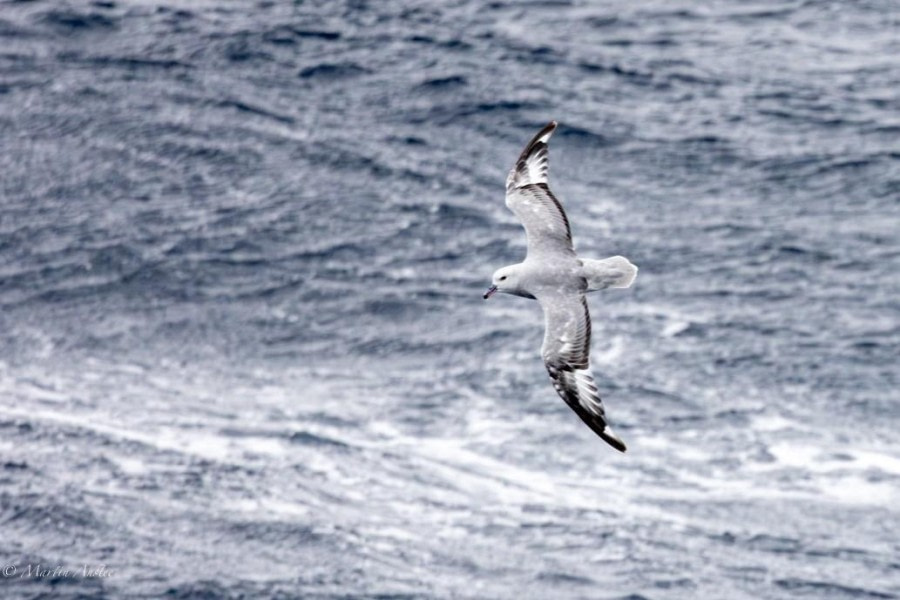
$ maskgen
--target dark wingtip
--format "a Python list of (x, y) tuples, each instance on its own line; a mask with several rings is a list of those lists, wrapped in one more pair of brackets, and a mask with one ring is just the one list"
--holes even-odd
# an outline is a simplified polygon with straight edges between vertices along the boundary
[(532, 146), (539, 142), (547, 143), (548, 140), (557, 127), (558, 125), (557, 121), (552, 120), (539, 131), (534, 137), (528, 146)]
[(557, 127), (557, 121), (551, 121), (538, 132), (525, 147), (519, 159), (521, 161), (527, 158), (534, 150), (537, 144), (542, 143), (546, 144), (550, 137)]
[(599, 431), (595, 430), (602, 439), (617, 450), (624, 453), (627, 449), (625, 444), (612, 429), (612, 428), (605, 424), (603, 426)]
[[(568, 393), (555, 382), (554, 386), (563, 398), (566, 403), (594, 433), (612, 447), (620, 452), (625, 453), (627, 449), (626, 445), (607, 423), (605, 417), (589, 411), (582, 406), (577, 396)], [(553, 367), (548, 364), (548, 371), (550, 371), (551, 378), (556, 382)]]
[(617, 450), (623, 453), (627, 452), (627, 448), (623, 441), (614, 435), (611, 436), (604, 431), (599, 434), (601, 438), (611, 446)]

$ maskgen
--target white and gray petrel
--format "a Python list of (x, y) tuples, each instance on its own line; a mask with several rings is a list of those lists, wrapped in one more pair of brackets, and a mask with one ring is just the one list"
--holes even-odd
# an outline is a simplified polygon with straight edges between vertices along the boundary
[(494, 273), (491, 286), (483, 296), (488, 300), (496, 291), (538, 300), (544, 312), (545, 332), (541, 353), (555, 389), (572, 410), (602, 439), (622, 453), (627, 449), (624, 443), (608, 425), (604, 408), (590, 369), (591, 321), (585, 293), (608, 288), (628, 288), (635, 279), (638, 269), (626, 258), (619, 256), (598, 260), (578, 258), (574, 250), (569, 222), (562, 206), (550, 190), (548, 182), (548, 141), (558, 125), (553, 120), (539, 132), (524, 149), (507, 178), (506, 187), (506, 206), (522, 221), (527, 237), (527, 254), (524, 262), (504, 267)]

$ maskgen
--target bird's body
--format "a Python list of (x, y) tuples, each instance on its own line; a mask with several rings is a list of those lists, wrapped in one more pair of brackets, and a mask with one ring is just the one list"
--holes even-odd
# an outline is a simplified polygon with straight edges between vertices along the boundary
[(572, 243), (570, 225), (564, 209), (549, 189), (547, 142), (558, 124), (552, 121), (539, 132), (525, 148), (507, 178), (506, 204), (522, 221), (528, 241), (527, 258), (521, 263), (501, 268), (494, 274), (493, 283), (485, 295), (485, 300), (497, 291), (540, 301), (545, 317), (545, 335), (541, 353), (554, 386), (560, 396), (592, 430), (613, 447), (624, 452), (626, 447), (608, 425), (604, 408), (590, 370), (590, 351), (591, 321), (585, 296), (587, 292), (614, 287), (630, 287), (638, 269), (621, 255), (599, 260), (578, 258)]

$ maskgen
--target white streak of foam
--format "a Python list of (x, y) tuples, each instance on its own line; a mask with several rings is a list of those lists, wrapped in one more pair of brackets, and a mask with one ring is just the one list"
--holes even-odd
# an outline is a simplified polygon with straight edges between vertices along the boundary
[(785, 430), (803, 430), (804, 428), (798, 423), (784, 418), (778, 415), (763, 415), (752, 418), (752, 429), (755, 431), (764, 431), (769, 432)]
[(121, 471), (128, 475), (135, 476), (143, 475), (149, 472), (149, 470), (143, 460), (135, 458), (118, 455), (110, 455), (109, 459), (113, 461)]
[(298, 503), (271, 498), (242, 498), (226, 502), (223, 507), (227, 511), (257, 515), (268, 520), (276, 521), (285, 517), (291, 519), (308, 516), (310, 512), (309, 507)]
[(823, 494), (840, 502), (851, 504), (892, 505), (896, 506), (897, 491), (895, 482), (881, 481), (869, 481), (862, 477), (850, 476), (840, 478), (836, 480), (820, 481), (819, 486)]
[(59, 411), (38, 410), (34, 409), (20, 410), (9, 407), (0, 407), (0, 413), (29, 420), (39, 420), (96, 432), (111, 438), (137, 442), (162, 451), (172, 451), (214, 461), (226, 462), (230, 459), (237, 461), (242, 461), (241, 451), (279, 455), (284, 454), (285, 450), (281, 441), (254, 437), (240, 439), (227, 436), (204, 433), (194, 429), (162, 428), (150, 433), (128, 429), (122, 427), (104, 423), (95, 415), (83, 417)]
[(853, 456), (861, 467), (869, 469), (876, 469), (889, 474), (900, 476), (900, 457), (892, 456), (886, 454), (868, 451), (855, 451), (850, 455)]
[(837, 454), (833, 453), (831, 447), (827, 448), (790, 443), (774, 444), (769, 450), (776, 458), (778, 463), (767, 468), (776, 468), (780, 466), (795, 467), (818, 473), (841, 472), (849, 470), (862, 470), (875, 469), (891, 475), (900, 475), (900, 458), (879, 452), (863, 450), (848, 450)]
[(685, 331), (689, 328), (691, 323), (688, 321), (682, 321), (674, 320), (667, 323), (663, 328), (661, 332), (661, 337), (673, 337)]

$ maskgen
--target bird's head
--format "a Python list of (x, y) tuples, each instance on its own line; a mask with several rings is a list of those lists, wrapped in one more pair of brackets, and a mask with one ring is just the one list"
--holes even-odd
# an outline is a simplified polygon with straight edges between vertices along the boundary
[(521, 281), (519, 265), (512, 265), (497, 270), (493, 275), (492, 280), (492, 284), (484, 294), (484, 299), (488, 299), (495, 293), (499, 292), (517, 295), (523, 295), (520, 289)]

